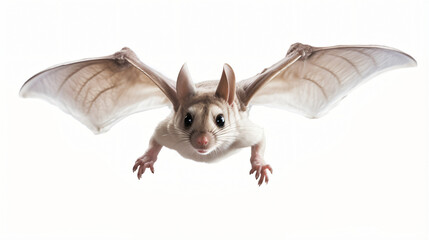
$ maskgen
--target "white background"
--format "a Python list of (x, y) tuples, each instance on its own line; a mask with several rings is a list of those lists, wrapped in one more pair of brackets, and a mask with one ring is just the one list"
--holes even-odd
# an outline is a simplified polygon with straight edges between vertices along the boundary
[[(0, 239), (290, 239), (428, 239), (428, 130), (429, 9), (425, 1), (239, 1), (181, 1), (76, 1), (12, 1), (0, 3), (0, 108)], [(145, 173), (140, 182), (131, 170), (136, 158), (144, 152), (155, 125), (169, 113), (167, 108), (136, 114), (118, 123), (108, 133), (96, 136), (74, 119), (48, 103), (35, 99), (18, 98), (19, 87), (32, 75), (52, 65), (82, 58), (108, 55), (125, 46), (132, 48), (144, 62), (175, 80), (182, 63), (187, 62), (195, 81), (220, 78), (223, 63), (228, 62), (234, 69), (238, 80), (249, 77), (281, 59), (291, 44), (298, 41), (316, 46), (344, 44), (378, 44), (398, 48), (412, 55), (418, 62), (418, 68), (400, 69), (380, 75), (357, 89), (326, 116), (314, 121), (288, 112), (266, 108), (252, 108), (251, 119), (265, 128), (267, 140), (266, 159), (274, 169), (270, 184), (259, 187), (253, 176), (248, 176), (250, 148), (216, 164), (203, 164), (184, 159), (172, 150), (162, 149), (155, 167), (155, 175)]]

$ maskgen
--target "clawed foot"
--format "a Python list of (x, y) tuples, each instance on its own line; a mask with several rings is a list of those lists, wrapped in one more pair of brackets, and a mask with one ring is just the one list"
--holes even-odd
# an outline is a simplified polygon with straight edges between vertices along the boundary
[(272, 175), (273, 171), (270, 165), (266, 164), (265, 163), (264, 161), (256, 159), (253, 159), (251, 160), (252, 168), (249, 173), (250, 174), (251, 174), (255, 173), (255, 177), (258, 181), (259, 178), (258, 185), (260, 186), (265, 180), (265, 183), (268, 183), (269, 179), (267, 170), (269, 170), (271, 173)]
[(154, 166), (153, 166), (156, 160), (156, 157), (154, 157), (148, 154), (144, 154), (144, 155), (137, 159), (133, 168), (133, 172), (137, 171), (138, 169), (137, 174), (138, 179), (140, 179), (146, 168), (150, 168), (151, 172), (154, 173)]

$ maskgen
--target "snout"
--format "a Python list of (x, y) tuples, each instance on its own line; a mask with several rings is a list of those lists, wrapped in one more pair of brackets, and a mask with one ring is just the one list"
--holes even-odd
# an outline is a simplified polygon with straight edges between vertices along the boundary
[(205, 147), (207, 144), (208, 146), (209, 140), (208, 136), (204, 135), (201, 135), (197, 137), (196, 142), (197, 140), (197, 145), (203, 147)]
[(213, 144), (214, 146), (214, 137), (211, 133), (205, 132), (197, 132), (191, 135), (191, 143), (198, 153), (202, 154), (206, 154), (209, 153), (212, 149)]

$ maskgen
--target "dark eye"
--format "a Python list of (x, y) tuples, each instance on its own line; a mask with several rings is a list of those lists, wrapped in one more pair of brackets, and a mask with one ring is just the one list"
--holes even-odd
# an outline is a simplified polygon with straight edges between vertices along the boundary
[(217, 115), (216, 120), (216, 125), (219, 127), (224, 127), (225, 123), (225, 120), (223, 115), (222, 114), (218, 114), (220, 115)]
[(187, 113), (184, 119), (184, 125), (187, 129), (188, 128), (192, 125), (193, 119), (191, 114), (189, 113)]

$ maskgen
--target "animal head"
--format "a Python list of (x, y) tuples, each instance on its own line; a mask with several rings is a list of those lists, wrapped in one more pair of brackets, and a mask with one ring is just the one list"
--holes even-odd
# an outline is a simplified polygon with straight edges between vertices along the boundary
[(221, 78), (214, 90), (215, 82), (210, 90), (210, 84), (196, 88), (191, 78), (186, 64), (184, 64), (179, 73), (176, 86), (177, 96), (180, 105), (175, 113), (174, 120), (175, 127), (180, 133), (181, 139), (189, 143), (190, 150), (202, 155), (206, 155), (214, 151), (220, 147), (225, 147), (226, 143), (232, 139), (231, 135), (233, 130), (235, 121), (233, 111), (234, 101), (236, 97), (235, 88), (235, 76), (231, 67), (227, 64), (224, 65)]

